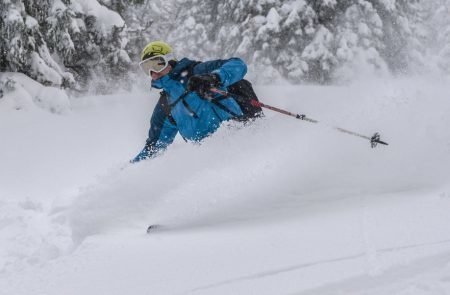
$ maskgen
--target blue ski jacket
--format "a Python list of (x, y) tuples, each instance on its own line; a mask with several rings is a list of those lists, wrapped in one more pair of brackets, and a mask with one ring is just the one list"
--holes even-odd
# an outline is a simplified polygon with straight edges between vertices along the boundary
[[(190, 76), (209, 73), (216, 73), (220, 78), (222, 90), (242, 79), (247, 71), (247, 66), (241, 59), (237, 58), (199, 62), (184, 58), (176, 63), (170, 73), (157, 80), (152, 80), (152, 87), (163, 90), (167, 96), (167, 105), (160, 99), (154, 109), (150, 122), (150, 127), (147, 140), (144, 149), (130, 162), (134, 163), (152, 157), (172, 143), (178, 131), (186, 141), (200, 141), (217, 130), (221, 123), (234, 117), (243, 115), (242, 111), (236, 101), (230, 97), (220, 97), (220, 106), (209, 99), (202, 98), (195, 92), (186, 92), (187, 81)], [(166, 114), (170, 112), (171, 118)], [(218, 98), (218, 95), (212, 97)]]

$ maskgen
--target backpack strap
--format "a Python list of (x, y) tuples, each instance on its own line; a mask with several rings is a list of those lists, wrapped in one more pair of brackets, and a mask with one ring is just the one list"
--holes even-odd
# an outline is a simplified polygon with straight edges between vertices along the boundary
[(210, 100), (211, 102), (222, 110), (231, 115), (234, 119), (241, 117), (241, 116), (232, 111), (227, 107), (220, 103), (221, 100), (229, 98), (230, 97), (223, 96), (219, 96), (221, 97), (214, 98)]
[(190, 61), (192, 60), (186, 61), (183, 60), (179, 62), (183, 65), (187, 65), (178, 69), (175, 64), (175, 71), (169, 73), (170, 78), (174, 80), (180, 81), (181, 83), (186, 84), (189, 79), (193, 74), (194, 68), (199, 64), (203, 62), (199, 61)]
[(169, 113), (175, 105), (181, 101), (186, 109), (189, 111), (190, 115), (197, 119), (199, 118), (197, 114), (195, 112), (186, 101), (184, 98), (190, 93), (187, 91), (185, 91), (176, 101), (170, 104), (168, 104), (169, 109)]
[[(175, 126), (177, 126), (177, 124), (173, 117), (171, 113), (172, 106), (168, 103), (168, 94), (164, 91), (163, 90), (160, 94), (160, 96), (159, 103), (168, 120)], [(180, 134), (184, 141), (188, 141), (184, 136)]]
[[(184, 69), (179, 73), (178, 77), (176, 76), (172, 77), (179, 80), (184, 79), (184, 83), (187, 83), (190, 77), (193, 76), (194, 69), (198, 64), (203, 63), (200, 61), (194, 61), (190, 64)], [(239, 115), (232, 111), (228, 109), (229, 108), (220, 103), (221, 100), (228, 98), (228, 97), (221, 96), (213, 99), (209, 100), (211, 102), (216, 106), (229, 114), (233, 117), (236, 118), (240, 117)], [(187, 93), (186, 93), (178, 99), (173, 105), (177, 103), (181, 99), (184, 106), (185, 106), (194, 118), (198, 118), (198, 116), (192, 109), (184, 99), (184, 98)]]
[[(200, 61), (190, 61), (188, 65), (185, 67), (181, 69), (179, 69), (175, 72), (169, 73), (171, 79), (179, 81), (184, 84), (186, 83), (193, 74), (193, 73), (195, 66), (201, 63)], [(190, 106), (185, 99), (186, 95), (190, 92), (186, 92), (179, 97), (176, 101), (170, 104), (168, 104), (169, 109), (169, 113), (174, 106), (181, 101), (182, 102), (184, 106), (195, 119), (199, 118), (197, 114), (195, 112)]]
[(172, 106), (169, 104), (168, 99), (168, 94), (164, 91), (163, 90), (160, 94), (159, 104), (160, 104), (163, 110), (166, 115), (168, 120), (174, 125), (176, 126), (177, 124), (173, 117), (171, 113)]

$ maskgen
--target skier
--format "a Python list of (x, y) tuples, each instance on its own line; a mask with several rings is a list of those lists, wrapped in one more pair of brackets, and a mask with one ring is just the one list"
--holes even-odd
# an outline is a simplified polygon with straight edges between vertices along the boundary
[[(151, 87), (162, 90), (159, 100), (155, 107), (151, 118), (148, 138), (142, 151), (129, 162), (134, 163), (155, 156), (173, 142), (178, 131), (185, 141), (200, 141), (217, 130), (222, 122), (233, 119), (241, 121), (251, 120), (262, 115), (261, 107), (250, 104), (250, 99), (257, 99), (250, 83), (243, 78), (247, 71), (247, 66), (241, 59), (237, 58), (199, 62), (184, 58), (178, 61), (175, 57), (172, 49), (167, 43), (160, 41), (154, 41), (145, 46), (141, 54), (140, 68), (152, 79)], [(232, 96), (222, 96), (210, 91), (214, 88), (227, 91)]]

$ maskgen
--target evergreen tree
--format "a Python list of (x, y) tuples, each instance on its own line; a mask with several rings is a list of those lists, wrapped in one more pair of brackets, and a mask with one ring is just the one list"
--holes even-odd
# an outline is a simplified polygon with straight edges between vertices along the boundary
[(0, 20), (0, 43), (2, 55), (1, 56), (1, 71), (20, 71), (29, 72), (29, 60), (31, 52), (29, 50), (27, 34), (27, 28), (24, 21), (25, 15), (25, 9), (22, 2), (18, 0), (4, 1), (0, 2), (0, 11), (1, 15)]
[[(45, 85), (85, 89), (91, 86), (96, 89), (100, 89), (97, 84), (109, 83), (115, 77), (122, 82), (131, 62), (125, 50), (127, 36), (123, 31), (125, 27), (123, 19), (95, 1), (88, 2), (75, 0), (36, 0), (9, 0), (0, 2), (1, 14), (0, 43), (2, 55), (0, 62), (2, 71), (22, 72)], [(97, 17), (96, 13), (104, 17), (100, 21)], [(108, 85), (104, 90), (113, 88)], [(111, 83), (116, 86), (121, 83)]]
[[(339, 21), (340, 23), (336, 35), (336, 57), (338, 58), (341, 72), (339, 74), (348, 76), (348, 72), (353, 72), (357, 69), (360, 71), (369, 68), (372, 72), (377, 70), (386, 71), (388, 67), (382, 57), (385, 50), (383, 26), (383, 21), (374, 6), (368, 1), (360, 0), (350, 4), (348, 7), (344, 8), (344, 12)], [(341, 70), (347, 70), (344, 72)]]
[(127, 29), (126, 31), (129, 41), (126, 47), (126, 50), (133, 61), (137, 62), (139, 60), (141, 50), (150, 42), (156, 40), (164, 40), (168, 41), (168, 35), (177, 30), (180, 6), (178, 5), (176, 1), (156, 0), (151, 1), (137, 0), (133, 0), (124, 13), (124, 18), (126, 19)]
[(186, 56), (195, 59), (201, 60), (208, 56), (211, 51), (212, 47), (208, 37), (208, 32), (214, 26), (210, 18), (213, 10), (216, 4), (212, 1), (193, 0), (189, 1), (177, 0), (179, 1), (175, 1), (176, 7), (174, 16), (180, 21), (174, 26), (170, 26), (174, 29), (168, 30), (166, 39), (173, 47), (175, 52), (179, 57)]
[(450, 21), (449, 17), (450, 9), (450, 0), (435, 0), (430, 2), (428, 8), (431, 13), (431, 20), (429, 29), (431, 38), (428, 39), (432, 46), (430, 53), (427, 57), (426, 63), (432, 65), (436, 64), (438, 68), (450, 78)]
[(1, 51), (5, 53), (1, 63), (3, 71), (22, 72), (45, 85), (53, 85), (60, 86), (68, 84), (65, 80), (70, 80), (70, 74), (63, 76), (63, 71), (57, 63), (52, 58), (46, 43), (45, 37), (41, 32), (39, 22), (45, 20), (48, 15), (48, 1), (43, 1), (38, 3), (34, 1), (15, 1), (1, 1), (2, 24), (0, 31), (2, 37), (1, 46), (3, 47)]
[(179, 58), (186, 56), (200, 60), (237, 56), (243, 58), (251, 67), (250, 72), (269, 81), (281, 76), (295, 83), (306, 81), (325, 83), (345, 73), (356, 73), (361, 70), (379, 71), (408, 72), (412, 69), (419, 71), (431, 61), (426, 59), (430, 55), (430, 44), (434, 45), (439, 58), (434, 58), (443, 70), (448, 69), (450, 54), (450, 26), (448, 18), (449, 0), (339, 0), (245, 0), (223, 1), (181, 0), (21, 0), (5, 0), (0, 3), (0, 70), (5, 71), (19, 71), (44, 84), (83, 90), (88, 89), (103, 92), (110, 91), (117, 87), (126, 87), (135, 75), (140, 52), (147, 43), (154, 40), (164, 40), (171, 44)]
[(420, 55), (425, 54), (425, 50), (426, 42), (424, 34), (426, 34), (424, 23), (427, 21), (428, 17), (424, 9), (424, 1), (416, 0), (399, 0), (395, 1), (381, 0), (376, 1), (372, 0), (374, 6), (381, 18), (382, 22), (382, 29), (383, 33), (382, 42), (384, 46), (382, 53), (382, 57), (388, 65), (391, 71), (403, 73), (408, 72), (415, 63), (419, 65), (423, 63), (421, 59)]

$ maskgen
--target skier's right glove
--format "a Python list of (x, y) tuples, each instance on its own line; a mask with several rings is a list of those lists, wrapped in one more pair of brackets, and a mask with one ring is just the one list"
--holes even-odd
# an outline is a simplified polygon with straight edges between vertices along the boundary
[(134, 159), (130, 160), (130, 164), (131, 162), (133, 164), (149, 158), (150, 158), (151, 154), (151, 149), (147, 144), (143, 149)]
[(209, 92), (211, 88), (215, 88), (221, 85), (220, 77), (216, 74), (203, 74), (201, 75), (195, 75), (189, 78), (187, 85), (187, 90), (197, 92), (199, 95), (203, 97), (207, 97)]

